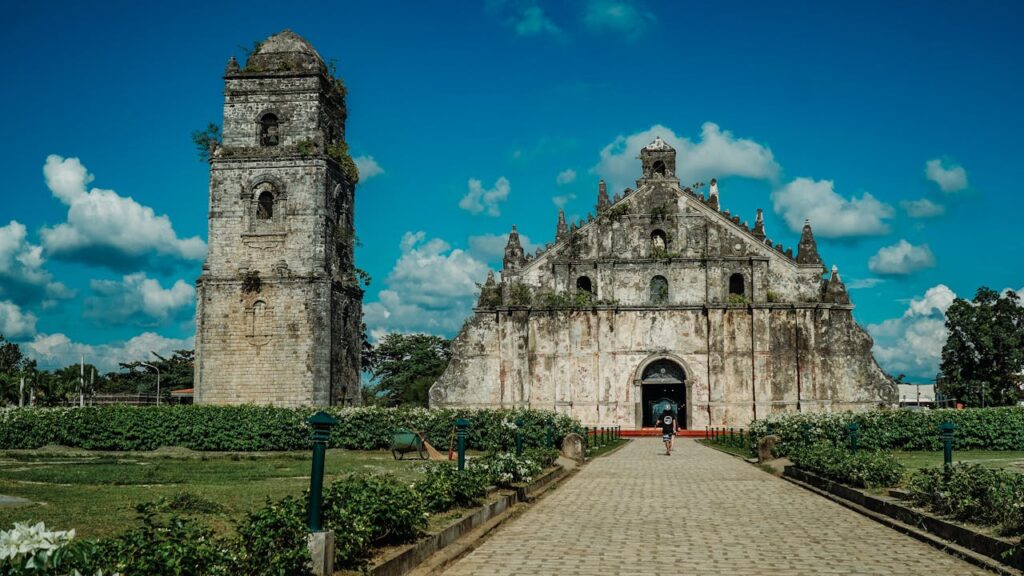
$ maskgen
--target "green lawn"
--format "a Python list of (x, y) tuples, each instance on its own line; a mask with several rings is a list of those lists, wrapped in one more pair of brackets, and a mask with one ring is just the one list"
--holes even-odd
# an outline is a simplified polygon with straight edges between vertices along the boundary
[[(1002, 468), (1018, 472), (1024, 473), (1024, 452), (1018, 451), (954, 450), (953, 455), (954, 462), (967, 462), (976, 463), (995, 468)], [(911, 452), (894, 452), (895, 456), (906, 466), (911, 469), (916, 469), (931, 466), (941, 466), (943, 462), (943, 453), (939, 451), (930, 452), (918, 451)]]
[(708, 439), (698, 439), (697, 442), (706, 446), (713, 447), (726, 452), (746, 458), (752, 457), (754, 455), (747, 449), (736, 446), (731, 446), (724, 442), (722, 443), (718, 443)]
[[(0, 494), (28, 499), (32, 504), (0, 507), (0, 529), (6, 529), (15, 521), (43, 521), (52, 529), (76, 529), (81, 536), (87, 537), (118, 533), (135, 523), (135, 505), (165, 497), (169, 499), (186, 492), (221, 505), (221, 510), (203, 515), (210, 525), (221, 531), (231, 530), (235, 519), (262, 505), (268, 497), (278, 499), (288, 495), (299, 495), (309, 486), (310, 451), (254, 453), (206, 453), (177, 448), (162, 449), (152, 452), (97, 452), (50, 447), (32, 451), (0, 451)], [(361, 471), (377, 473), (388, 472), (410, 482), (420, 476), (421, 461), (396, 461), (385, 451), (366, 452), (329, 450), (326, 464), (327, 481), (348, 472)]]

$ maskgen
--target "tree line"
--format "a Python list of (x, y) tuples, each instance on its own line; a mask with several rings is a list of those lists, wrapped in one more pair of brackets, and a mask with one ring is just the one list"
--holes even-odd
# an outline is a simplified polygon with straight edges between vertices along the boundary
[[(47, 370), (38, 368), (37, 361), (27, 356), (17, 343), (11, 342), (0, 335), (0, 405), (19, 405), (19, 400), (27, 405), (32, 400), (38, 406), (54, 406), (74, 401), (81, 393), (88, 398), (94, 394), (152, 394), (156, 392), (156, 372), (137, 361), (119, 363), (120, 371), (103, 372), (91, 363), (75, 363), (59, 369)], [(193, 387), (194, 350), (175, 350), (169, 358), (153, 353), (155, 358), (145, 362), (160, 369), (161, 394), (167, 395), (170, 391)]]
[[(90, 363), (78, 363), (54, 370), (39, 369), (36, 360), (28, 357), (18, 344), (7, 340), (0, 334), (0, 405), (19, 405), (19, 395), (26, 406), (32, 396), (36, 406), (52, 406), (75, 402), (81, 391), (87, 398), (95, 394), (154, 394), (156, 390), (156, 372), (139, 361), (119, 363), (119, 370), (105, 373)], [(384, 335), (375, 346), (363, 341), (362, 367), (367, 379), (363, 384), (363, 404), (393, 406), (427, 406), (429, 388), (445, 369), (450, 358), (450, 341), (442, 337), (423, 334), (392, 334)], [(176, 350), (169, 358), (153, 353), (154, 359), (145, 362), (159, 369), (161, 394), (165, 396), (174, 390), (192, 388), (194, 380), (194, 350)]]

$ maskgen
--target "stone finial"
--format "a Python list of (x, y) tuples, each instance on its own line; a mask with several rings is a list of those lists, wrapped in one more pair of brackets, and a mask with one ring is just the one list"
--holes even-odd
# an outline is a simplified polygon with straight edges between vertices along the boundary
[(478, 307), (483, 308), (489, 308), (501, 303), (501, 297), (495, 278), (493, 270), (488, 270), (487, 278), (481, 289), (478, 301)]
[(714, 209), (718, 210), (720, 206), (720, 202), (718, 188), (718, 183), (716, 178), (712, 178), (710, 182), (708, 202)]
[(785, 253), (785, 254), (788, 258), (793, 259), (793, 252), (792, 248), (786, 248)]
[(850, 300), (848, 292), (839, 274), (838, 267), (833, 265), (831, 271), (831, 276), (826, 282), (823, 300), (828, 303), (845, 304), (850, 304)]
[(587, 218), (587, 223), (593, 222), (594, 218), (593, 214), (592, 213), (588, 213)]
[(226, 74), (234, 74), (240, 72), (240, 67), (237, 60), (234, 56), (231, 56), (226, 67)]
[(519, 268), (525, 261), (524, 251), (521, 245), (516, 226), (514, 224), (508, 238), (503, 261), (503, 269), (513, 271)]
[(602, 178), (599, 183), (599, 190), (597, 204), (597, 210), (599, 214), (607, 208), (609, 207), (610, 203), (605, 182)]
[(796, 260), (798, 264), (809, 264), (824, 265), (818, 253), (816, 244), (809, 219), (806, 219), (804, 224), (800, 241), (798, 247)]
[(613, 202), (616, 203), (618, 203), (621, 199), (622, 197), (620, 193), (616, 193), (614, 196)]
[(566, 221), (565, 216), (564, 209), (559, 209), (558, 220), (556, 232), (556, 241), (560, 241), (564, 236), (568, 234), (569, 230)]
[(763, 215), (763, 210), (758, 207), (754, 227), (752, 233), (756, 238), (763, 241), (766, 237)]

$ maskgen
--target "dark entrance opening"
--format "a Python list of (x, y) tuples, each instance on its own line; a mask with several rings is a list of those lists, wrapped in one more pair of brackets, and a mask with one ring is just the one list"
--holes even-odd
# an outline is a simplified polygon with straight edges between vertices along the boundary
[(673, 412), (681, 428), (687, 428), (686, 407), (686, 394), (685, 373), (679, 365), (669, 360), (658, 360), (646, 367), (643, 372), (641, 380), (641, 399), (643, 427), (651, 427), (656, 425), (656, 421), (666, 406)]

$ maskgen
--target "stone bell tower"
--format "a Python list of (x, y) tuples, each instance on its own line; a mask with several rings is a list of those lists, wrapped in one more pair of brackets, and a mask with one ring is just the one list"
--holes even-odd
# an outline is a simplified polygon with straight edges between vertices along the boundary
[(223, 140), (210, 153), (209, 252), (197, 285), (195, 396), (197, 404), (271, 404), (284, 406), (354, 404), (360, 402), (361, 292), (354, 269), (354, 192), (358, 174), (345, 144), (345, 87), (329, 73), (321, 57), (307, 41), (287, 29), (261, 42), (242, 67), (231, 57), (225, 74)]

